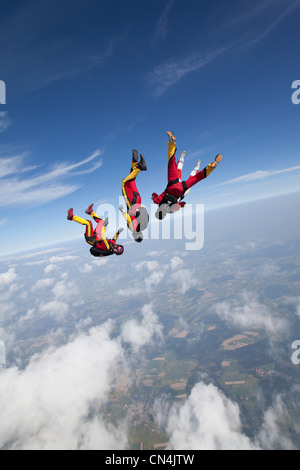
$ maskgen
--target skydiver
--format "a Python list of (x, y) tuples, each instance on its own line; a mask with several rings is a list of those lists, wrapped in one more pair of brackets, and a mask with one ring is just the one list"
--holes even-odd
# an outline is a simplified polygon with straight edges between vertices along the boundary
[(222, 155), (218, 154), (217, 155), (214, 162), (210, 163), (202, 170), (198, 171), (194, 174), (191, 174), (189, 178), (185, 181), (180, 181), (181, 174), (178, 171), (176, 160), (176, 138), (172, 132), (168, 131), (167, 134), (169, 138), (168, 145), (168, 183), (166, 189), (159, 195), (156, 193), (152, 193), (152, 201), (159, 206), (155, 215), (160, 220), (164, 218), (167, 213), (173, 213), (181, 209), (186, 204), (182, 200), (189, 189), (197, 183), (208, 176), (215, 169), (222, 158)]
[(124, 250), (123, 246), (116, 243), (120, 233), (124, 229), (120, 228), (112, 239), (106, 239), (106, 229), (108, 222), (108, 216), (104, 220), (96, 214), (93, 210), (93, 203), (86, 209), (85, 213), (89, 215), (94, 219), (97, 224), (95, 230), (91, 221), (80, 217), (73, 214), (73, 208), (68, 209), (67, 219), (72, 220), (82, 225), (86, 225), (85, 235), (85, 239), (88, 244), (92, 246), (90, 250), (91, 254), (95, 256), (106, 256), (114, 254), (118, 255), (122, 254)]
[(122, 192), (127, 208), (127, 212), (125, 212), (122, 205), (118, 206), (127, 223), (128, 228), (132, 233), (133, 237), (136, 242), (141, 242), (143, 238), (142, 230), (146, 230), (149, 220), (149, 216), (146, 208), (141, 205), (141, 197), (136, 185), (136, 178), (140, 171), (146, 171), (147, 169), (146, 163), (143, 155), (140, 155), (140, 160), (138, 163), (138, 153), (134, 148), (132, 151), (132, 156), (131, 169), (129, 174), (122, 182)]

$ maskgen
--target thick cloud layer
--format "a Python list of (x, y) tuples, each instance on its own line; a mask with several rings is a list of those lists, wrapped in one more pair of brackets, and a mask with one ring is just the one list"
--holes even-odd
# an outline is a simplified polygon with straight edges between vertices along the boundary
[(238, 405), (230, 400), (217, 388), (211, 384), (206, 385), (202, 380), (194, 386), (187, 400), (180, 406), (172, 405), (169, 409), (164, 400), (158, 399), (155, 404), (154, 408), (157, 422), (165, 428), (170, 437), (169, 447), (179, 450), (226, 450), (230, 449), (241, 450), (251, 450), (255, 448), (247, 436), (241, 432), (241, 425)]
[[(0, 444), (2, 448), (23, 449), (36, 449), (123, 448), (126, 443), (126, 435), (115, 429), (108, 429), (101, 419), (101, 406), (105, 403), (110, 387), (111, 380), (117, 377), (122, 359), (122, 349), (119, 341), (109, 338), (111, 326), (108, 321), (105, 325), (91, 329), (88, 334), (81, 334), (66, 345), (56, 349), (51, 348), (41, 354), (33, 357), (25, 370), (20, 371), (15, 367), (2, 371), (0, 383), (0, 412), (1, 416), (0, 435)], [(94, 418), (87, 420), (90, 413)]]
[[(163, 329), (160, 305), (161, 293), (174, 292), (179, 296), (189, 294), (189, 289), (201, 287), (206, 281), (194, 263), (187, 262), (187, 257), (177, 251), (165, 254), (161, 251), (149, 253), (142, 261), (98, 260), (68, 254), (54, 255), (48, 251), (19, 259), (19, 264), (8, 263), (0, 276), (0, 340), (4, 340), (8, 354), (14, 353), (16, 360), (7, 359), (7, 367), (0, 370), (0, 448), (17, 449), (125, 449), (130, 435), (127, 422), (119, 421), (113, 427), (104, 419), (105, 407), (110, 393), (124, 370), (134, 380), (135, 367), (141, 358), (147, 360), (147, 353), (167, 340), (168, 330)], [(299, 391), (296, 386), (290, 393), (276, 391), (262, 413), (261, 425), (254, 440), (249, 439), (243, 431), (238, 404), (229, 398), (216, 386), (207, 382), (207, 377), (198, 381), (191, 390), (187, 387), (187, 398), (171, 403), (163, 396), (158, 396), (154, 405), (155, 422), (166, 432), (171, 449), (252, 449), (293, 448), (292, 432), (300, 434), (296, 423), (291, 423), (289, 410), (297, 407), (296, 397)], [(247, 290), (228, 296), (226, 301), (213, 303), (211, 309), (227, 326), (242, 329), (255, 327), (263, 329), (270, 342), (288, 333), (291, 326), (290, 318), (276, 314), (271, 303), (264, 304), (258, 296)], [(298, 318), (299, 296), (284, 298)], [(32, 335), (23, 350), (16, 340), (28, 332)], [(31, 328), (39, 328), (40, 336), (31, 332)]]

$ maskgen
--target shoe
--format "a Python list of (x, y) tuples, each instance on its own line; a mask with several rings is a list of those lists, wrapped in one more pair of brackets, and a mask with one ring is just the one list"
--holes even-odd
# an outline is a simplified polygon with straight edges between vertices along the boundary
[(104, 219), (103, 226), (107, 226), (109, 222), (109, 218), (107, 217)]
[(73, 208), (71, 208), (68, 210), (67, 219), (69, 220), (73, 220)]
[(176, 138), (171, 131), (167, 131), (167, 134), (169, 138), (169, 142), (174, 143), (176, 142)]
[(138, 151), (135, 149), (133, 149), (132, 152), (132, 161), (134, 162), (138, 162)]
[(216, 167), (222, 159), (222, 155), (221, 154), (217, 154), (216, 158), (215, 156), (215, 160), (212, 164), (212, 167), (215, 168), (216, 168)]
[(144, 158), (142, 154), (140, 156), (140, 160), (138, 164), (137, 163), (136, 168), (140, 169), (141, 171), (145, 171), (147, 170), (147, 166)]
[(93, 211), (93, 204), (90, 204), (90, 205), (85, 211), (86, 214), (90, 215)]

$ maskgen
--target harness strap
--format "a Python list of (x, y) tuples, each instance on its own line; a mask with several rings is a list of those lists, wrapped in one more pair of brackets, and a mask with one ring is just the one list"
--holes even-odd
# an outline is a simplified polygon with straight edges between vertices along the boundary
[(164, 204), (172, 205), (177, 203), (177, 200), (176, 196), (172, 195), (173, 194), (166, 193), (163, 198), (160, 204), (159, 205), (160, 207), (163, 203)]
[(178, 183), (179, 182), (179, 178), (177, 178), (173, 180), (169, 182), (168, 181), (167, 188), (173, 185)]
[(94, 235), (90, 237), (86, 235), (85, 236), (86, 241), (90, 244), (94, 244), (96, 241), (96, 236), (94, 233)]

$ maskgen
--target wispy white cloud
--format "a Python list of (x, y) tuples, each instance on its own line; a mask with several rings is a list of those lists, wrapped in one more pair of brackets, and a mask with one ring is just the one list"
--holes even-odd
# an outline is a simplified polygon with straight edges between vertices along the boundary
[(199, 282), (195, 276), (195, 274), (194, 270), (190, 269), (176, 269), (176, 271), (172, 273), (171, 277), (175, 286), (178, 286), (178, 289), (181, 294), (185, 294), (188, 290), (194, 287), (199, 286)]
[(42, 314), (48, 315), (54, 318), (57, 322), (64, 320), (66, 315), (69, 313), (69, 306), (66, 302), (58, 300), (52, 300), (48, 302), (42, 302), (39, 307), (39, 312)]
[(15, 280), (16, 280), (17, 276), (16, 271), (15, 273), (15, 268), (9, 268), (8, 271), (0, 274), (0, 288), (5, 286), (6, 287), (10, 284)]
[(142, 261), (135, 266), (135, 269), (139, 271), (146, 267), (149, 272), (156, 270), (158, 270), (160, 266), (158, 262), (154, 260), (146, 260)]
[(168, 15), (173, 6), (175, 2), (175, 0), (168, 0), (168, 1), (165, 6), (162, 13), (157, 22), (156, 25), (152, 40), (152, 47), (157, 47), (158, 44), (166, 37), (168, 30)]
[(5, 131), (12, 123), (11, 119), (8, 116), (8, 115), (7, 111), (1, 111), (0, 114), (0, 133)]
[(18, 173), (18, 174), (33, 170), (37, 168), (37, 166), (25, 166), (24, 167), (23, 162), (27, 155), (25, 153), (21, 154), (8, 157), (0, 157), (0, 178), (4, 178), (4, 177)]
[(156, 66), (153, 71), (148, 74), (147, 79), (149, 87), (153, 89), (154, 97), (159, 97), (175, 84), (187, 75), (191, 73), (199, 70), (210, 63), (219, 56), (233, 46), (224, 46), (205, 55), (193, 54), (176, 61), (177, 60), (169, 60), (161, 65)]
[(54, 278), (43, 278), (45, 279), (40, 279), (32, 286), (31, 290), (34, 291), (39, 291), (42, 289), (46, 289), (50, 286), (55, 282)]
[(277, 175), (288, 173), (300, 170), (300, 165), (295, 166), (277, 170), (260, 170), (237, 177), (218, 184), (214, 186), (221, 186), (240, 183), (244, 183), (251, 182), (256, 180), (260, 180)]
[(251, 47), (258, 43), (271, 33), (291, 14), (300, 6), (300, 0), (296, 0), (292, 2), (287, 2), (280, 0), (263, 0), (259, 2), (238, 2), (229, 13), (229, 17), (220, 24), (214, 34), (214, 36), (220, 36), (224, 37), (229, 31), (239, 37), (238, 44), (242, 47)]
[(242, 329), (254, 327), (266, 330), (270, 339), (275, 339), (289, 331), (289, 325), (285, 318), (281, 318), (274, 315), (268, 306), (259, 302), (257, 296), (244, 290), (239, 297), (230, 302), (226, 301), (220, 302), (214, 305), (214, 309), (221, 319), (230, 324), (241, 328)]
[(142, 319), (140, 322), (135, 319), (131, 319), (126, 322), (123, 326), (122, 331), (122, 338), (124, 342), (130, 345), (134, 352), (138, 352), (144, 347), (153, 342), (155, 337), (162, 341), (162, 326), (159, 321), (157, 315), (153, 311), (151, 304), (147, 304), (143, 306), (141, 314), (142, 314)]
[[(178, 256), (171, 257), (170, 263), (167, 262), (159, 264), (156, 260), (144, 260), (134, 266), (134, 267), (140, 274), (138, 282), (134, 283), (128, 288), (120, 289), (117, 291), (118, 295), (129, 297), (135, 297), (147, 293), (150, 298), (153, 293), (153, 290), (163, 282), (167, 285), (172, 284), (172, 288), (176, 288), (181, 294), (185, 294), (190, 289), (197, 286), (199, 283), (195, 277), (195, 273), (193, 269), (188, 269), (185, 267), (184, 260)], [(166, 280), (166, 273), (170, 274)]]
[[(47, 67), (31, 87), (32, 88), (42, 88), (58, 81), (80, 77), (85, 72), (102, 67), (113, 57), (117, 48), (122, 42), (124, 36), (119, 37), (111, 38), (107, 38), (107, 43), (101, 51), (83, 53), (85, 54), (79, 53), (78, 56), (70, 53), (69, 49), (73, 41), (69, 40), (69, 44), (62, 43), (63, 47), (59, 47), (59, 44), (50, 45), (42, 45), (36, 52), (37, 55), (41, 57), (50, 53), (51, 60), (48, 61)], [(57, 58), (61, 56), (64, 54), (64, 58), (60, 60)]]
[[(155, 67), (146, 77), (148, 85), (153, 91), (154, 97), (159, 97), (164, 94), (167, 90), (189, 74), (198, 71), (208, 65), (226, 52), (236, 47), (240, 47), (244, 48), (253, 46), (262, 40), (271, 33), (290, 15), (300, 6), (300, 0), (296, 0), (290, 5), (286, 7), (275, 16), (273, 9), (274, 6), (280, 8), (282, 3), (274, 2), (274, 0), (267, 0), (257, 5), (245, 12), (238, 14), (224, 25), (223, 28), (233, 29), (244, 25), (242, 32), (235, 30), (235, 35), (234, 39), (224, 41), (224, 34), (222, 37), (222, 46), (213, 48), (202, 54), (187, 52), (185, 57), (177, 60), (173, 59), (167, 61)], [(166, 6), (164, 11), (157, 24), (154, 43), (162, 39), (166, 33), (167, 26), (166, 21), (168, 10), (173, 6), (173, 2), (169, 1)], [(260, 21), (257, 20), (260, 14)], [(253, 24), (255, 18), (255, 24)]]
[(170, 261), (171, 267), (173, 269), (177, 269), (177, 268), (182, 266), (184, 263), (182, 259), (183, 258), (181, 258), (177, 256), (173, 256)]
[(261, 13), (265, 16), (266, 10), (267, 9), (275, 4), (277, 0), (262, 0), (258, 4), (254, 4), (246, 2), (248, 8), (245, 8), (245, 4), (243, 3), (240, 4), (240, 11), (236, 12), (235, 15), (231, 14), (229, 20), (222, 25), (217, 29), (233, 28), (237, 24), (241, 24), (251, 20)]
[[(6, 38), (5, 47), (1, 47), (1, 55), (6, 74), (13, 77), (19, 75), (19, 66), (22, 70), (22, 92), (28, 92), (45, 87), (59, 81), (81, 77), (92, 71), (104, 66), (114, 55), (118, 48), (122, 44), (127, 32), (120, 33), (113, 37), (102, 36), (100, 41), (89, 42), (88, 46), (80, 39), (77, 34), (67, 33), (64, 27), (65, 21), (70, 21), (69, 9), (63, 4), (55, 0), (51, 2), (47, 0), (43, 2), (31, 1), (19, 8), (2, 15), (0, 20), (2, 37)], [(88, 0), (84, 2), (77, 2), (72, 5), (72, 15), (81, 15), (83, 10), (87, 10), (92, 2)], [(13, 31), (18, 31), (22, 41), (20, 42)], [(20, 66), (26, 62), (26, 67)]]
[[(263, 30), (250, 40), (247, 44), (247, 46), (252, 46), (256, 44), (266, 37), (269, 34), (288, 16), (297, 8), (300, 6), (300, 0), (297, 0), (291, 4), (286, 8), (272, 21), (267, 25), (265, 26)], [(265, 4), (266, 7), (269, 7), (270, 3), (268, 0)]]
[(102, 164), (102, 159), (99, 158), (102, 152), (97, 149), (92, 155), (87, 158), (76, 163), (70, 164), (66, 163), (58, 164), (48, 171), (35, 175), (20, 178), (20, 175), (37, 168), (24, 166), (24, 156), (20, 155), (14, 156), (10, 158), (0, 158), (0, 206), (9, 206), (22, 203), (37, 205), (54, 200), (76, 191), (82, 185), (64, 183), (63, 180), (72, 177), (80, 175), (88, 174), (98, 169)]

